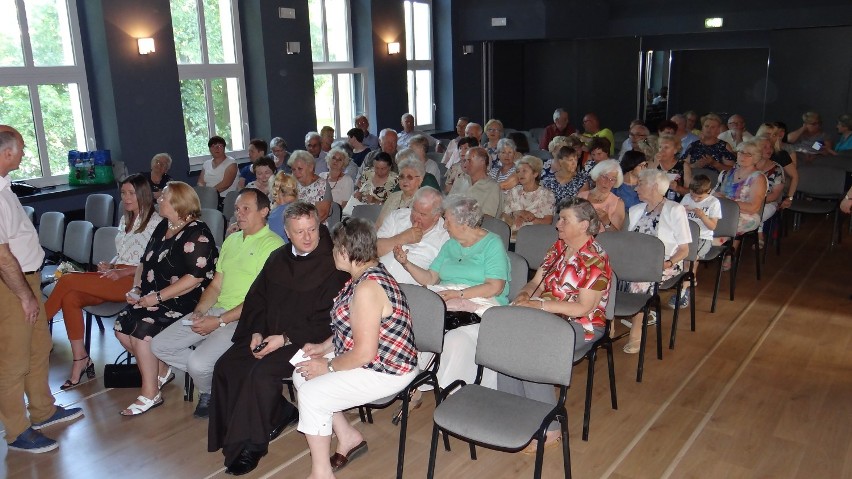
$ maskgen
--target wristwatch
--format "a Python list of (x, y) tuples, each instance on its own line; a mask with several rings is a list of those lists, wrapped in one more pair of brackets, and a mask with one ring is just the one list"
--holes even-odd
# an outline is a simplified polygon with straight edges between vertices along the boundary
[(333, 359), (328, 359), (327, 364), (327, 368), (329, 372), (334, 373), (335, 371), (332, 365), (332, 363)]
[(219, 319), (219, 327), (222, 328), (226, 326), (228, 324), (222, 320), (221, 316), (217, 319)]

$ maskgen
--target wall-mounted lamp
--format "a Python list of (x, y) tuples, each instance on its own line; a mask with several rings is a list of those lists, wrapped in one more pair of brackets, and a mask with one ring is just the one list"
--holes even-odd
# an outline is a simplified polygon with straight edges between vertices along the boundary
[(286, 42), (286, 53), (289, 55), (299, 54), (301, 50), (300, 47), (300, 42)]
[(706, 18), (704, 24), (705, 28), (721, 28), (723, 25), (723, 18), (719, 17), (715, 17), (711, 18)]
[(155, 44), (153, 38), (138, 38), (137, 41), (138, 47), (138, 51), (140, 55), (146, 55), (155, 52)]
[(400, 53), (401, 47), (399, 42), (388, 42), (387, 45), (388, 54), (391, 55), (395, 55)]
[(468, 55), (474, 53), (474, 45), (468, 44), (466, 45), (462, 45), (462, 52), (464, 55)]

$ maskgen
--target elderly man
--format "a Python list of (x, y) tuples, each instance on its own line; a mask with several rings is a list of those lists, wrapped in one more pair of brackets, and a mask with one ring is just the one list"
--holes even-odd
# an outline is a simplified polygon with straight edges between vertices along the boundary
[(615, 143), (614, 136), (611, 130), (607, 128), (601, 128), (599, 120), (596, 114), (592, 113), (588, 113), (583, 118), (583, 125), (584, 131), (583, 136), (588, 138), (601, 137), (608, 139), (610, 143), (610, 148), (609, 155), (611, 158), (614, 154), (614, 147)]
[(720, 133), (717, 138), (727, 143), (732, 151), (736, 151), (736, 148), (742, 143), (755, 137), (749, 132), (745, 130), (746, 123), (743, 117), (737, 113), (729, 117), (727, 121), (728, 130)]
[(694, 141), (698, 141), (699, 137), (687, 129), (687, 121), (686, 116), (680, 114), (676, 114), (671, 117), (671, 121), (677, 125), (677, 129), (674, 135), (681, 141), (681, 151), (685, 151)]
[(289, 174), (291, 170), (287, 162), (290, 153), (287, 149), (288, 145), (284, 139), (280, 137), (274, 137), (269, 143), (270, 153), (268, 157), (273, 160), (278, 170)]
[[(381, 151), (387, 153), (394, 160), (398, 151), (397, 144), (398, 135), (396, 131), (387, 127), (380, 132), (379, 139), (380, 150), (372, 150), (365, 158), (359, 169), (358, 177), (360, 178), (367, 169), (373, 166), (375, 156)], [(398, 172), (396, 164), (399, 162), (395, 160), (392, 168), (394, 172)]]
[(322, 139), (319, 133), (314, 131), (306, 133), (305, 140), (305, 149), (315, 158), (315, 173), (317, 174), (329, 171), (325, 159), (327, 152), (322, 150)]
[(416, 135), (422, 135), (427, 138), (430, 150), (434, 151), (437, 141), (436, 139), (420, 130), (415, 130), (415, 119), (413, 115), (409, 113), (405, 113), (401, 118), (402, 130), (398, 133), (397, 148), (400, 150), (408, 148), (410, 139)]
[(39, 244), (37, 232), (11, 188), (9, 173), (20, 168), (25, 146), (21, 134), (11, 126), (0, 125), (0, 332), (0, 416), (5, 426), (8, 449), (31, 453), (42, 453), (58, 448), (58, 442), (41, 434), (40, 430), (52, 425), (76, 419), (82, 415), (82, 409), (56, 406), (48, 383), (49, 359), (52, 343), (41, 299), (40, 274), (44, 253)]
[(644, 142), (647, 143), (650, 132), (648, 128), (643, 124), (635, 124), (630, 127), (628, 139), (629, 143), (629, 148), (622, 148), (618, 161), (620, 162), (625, 152), (630, 150), (637, 151), (642, 151), (640, 148), (640, 144)]
[(245, 474), (256, 468), (260, 458), (266, 454), (269, 441), (298, 418), (298, 410), (282, 397), (282, 379), (292, 376), (294, 368), (289, 360), (307, 343), (321, 343), (331, 336), (329, 312), (335, 297), (349, 278), (335, 268), (330, 234), (325, 226), (321, 225), (315, 206), (302, 201), (296, 201), (288, 206), (285, 215), (285, 229), (291, 242), (272, 253), (247, 293), (231, 347), (220, 357), (214, 368), (212, 390), (214, 400), (211, 404), (208, 434), (208, 451), (213, 452), (222, 448), (228, 473), (235, 475)]
[(371, 133), (370, 134), (369, 128), (370, 124), (368, 118), (364, 115), (358, 115), (354, 120), (354, 126), (364, 131), (364, 138), (362, 144), (368, 147), (371, 151), (375, 151), (379, 149), (379, 138)]
[(378, 240), (377, 245), (380, 260), (399, 283), (419, 284), (394, 257), (393, 249), (400, 246), (406, 250), (408, 259), (421, 268), (427, 269), (437, 255), (443, 245), (449, 238), (442, 216), (442, 193), (431, 187), (421, 187), (414, 195), (411, 207), (399, 209), (392, 212), (384, 219), (377, 233)]
[(458, 140), (465, 136), (466, 136), (466, 128), (470, 121), (468, 117), (459, 117), (456, 124), (456, 129), (457, 137), (451, 140), (447, 146), (442, 158), (441, 162), (449, 167), (451, 161), (455, 155), (457, 162)]
[(270, 254), (284, 244), (283, 240), (266, 225), (271, 203), (267, 195), (254, 188), (242, 189), (237, 198), (235, 212), (237, 224), (241, 231), (229, 235), (223, 243), (212, 281), (202, 294), (194, 312), (184, 318), (184, 322), (176, 322), (157, 335), (152, 342), (151, 349), (155, 356), (172, 367), (189, 373), (200, 393), (194, 416), (200, 418), (207, 418), (211, 392), (213, 369), (217, 360), (232, 345), (231, 341), (243, 308), (243, 301), (249, 288), (259, 273)]
[(570, 124), (568, 112), (563, 108), (557, 108), (553, 114), (553, 119), (554, 123), (548, 126), (545, 130), (539, 144), (539, 148), (546, 151), (553, 138), (557, 136), (563, 136), (568, 137), (576, 131), (574, 127)]
[(470, 180), (469, 187), (463, 191), (466, 182), (456, 181), (449, 194), (463, 194), (477, 200), (481, 207), (484, 214), (499, 218), (503, 210), (503, 195), (498, 183), (489, 177), (488, 172), (489, 155), (487, 149), (480, 147), (468, 149), (466, 160), (466, 171)]

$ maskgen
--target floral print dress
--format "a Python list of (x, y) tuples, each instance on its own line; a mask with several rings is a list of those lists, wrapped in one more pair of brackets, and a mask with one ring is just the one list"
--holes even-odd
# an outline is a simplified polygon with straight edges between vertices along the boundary
[(114, 330), (143, 340), (149, 341), (161, 331), (182, 317), (192, 312), (199, 300), (203, 290), (212, 280), (218, 255), (212, 234), (206, 224), (196, 220), (187, 224), (173, 237), (167, 239), (168, 221), (162, 221), (154, 231), (141, 260), (142, 269), (141, 288), (143, 296), (150, 293), (159, 291), (174, 283), (186, 274), (202, 279), (201, 284), (192, 290), (178, 297), (166, 299), (158, 305), (147, 308), (129, 306), (119, 314), (116, 320)]

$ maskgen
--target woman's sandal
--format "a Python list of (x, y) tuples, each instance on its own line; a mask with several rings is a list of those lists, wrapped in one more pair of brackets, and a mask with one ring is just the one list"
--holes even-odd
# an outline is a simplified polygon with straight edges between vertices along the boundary
[[(158, 407), (164, 403), (164, 401), (159, 393), (154, 398), (150, 399), (141, 395), (137, 397), (137, 401), (143, 404), (136, 404), (136, 401), (130, 405), (124, 410), (119, 413), (123, 416), (134, 416), (143, 414), (154, 408)], [(130, 411), (130, 414), (125, 414), (125, 411)]]
[(641, 339), (635, 339), (637, 340), (628, 341), (623, 348), (623, 352), (630, 354), (635, 354), (639, 352), (641, 343)]
[(166, 385), (171, 382), (175, 379), (175, 375), (172, 371), (171, 367), (169, 367), (165, 376), (158, 376), (157, 380), (158, 382), (158, 389), (162, 389)]
[(95, 379), (95, 372), (94, 365), (88, 355), (83, 358), (73, 360), (74, 362), (83, 361), (87, 361), (87, 365), (79, 374), (77, 382), (72, 382), (72, 378), (67, 380), (60, 387), (61, 390), (66, 390), (79, 385), (81, 381), (84, 374), (86, 375), (88, 379)]

